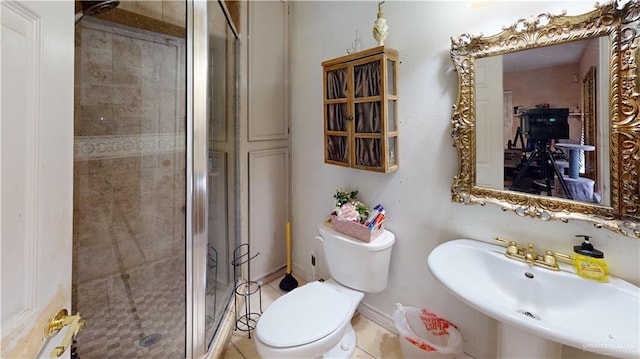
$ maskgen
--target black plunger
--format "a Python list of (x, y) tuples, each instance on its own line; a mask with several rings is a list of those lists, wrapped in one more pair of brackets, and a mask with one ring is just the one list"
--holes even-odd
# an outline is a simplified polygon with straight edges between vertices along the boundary
[(297, 280), (293, 277), (291, 267), (291, 243), (290, 228), (290, 224), (291, 223), (287, 222), (286, 227), (286, 236), (287, 258), (287, 271), (284, 278), (281, 281), (279, 285), (280, 289), (288, 292), (296, 288), (298, 284)]

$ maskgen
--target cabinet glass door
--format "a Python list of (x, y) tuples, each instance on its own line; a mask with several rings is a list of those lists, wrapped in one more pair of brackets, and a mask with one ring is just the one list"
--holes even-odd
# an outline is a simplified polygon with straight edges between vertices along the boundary
[(325, 134), (326, 156), (327, 160), (346, 164), (349, 165), (349, 153), (348, 130), (347, 119), (349, 115), (348, 102), (347, 103), (348, 85), (347, 80), (348, 72), (346, 67), (325, 72), (325, 82), (326, 86), (325, 91)]
[(383, 129), (382, 89), (380, 67), (381, 69), (381, 61), (376, 59), (376, 60), (354, 66), (353, 75), (354, 73), (354, 134), (355, 150), (354, 159), (357, 166), (375, 167), (380, 168), (383, 166), (384, 155), (382, 139)]

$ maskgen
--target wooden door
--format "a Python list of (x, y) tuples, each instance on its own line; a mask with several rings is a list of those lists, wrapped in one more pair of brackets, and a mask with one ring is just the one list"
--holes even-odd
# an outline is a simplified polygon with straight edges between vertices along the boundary
[(0, 124), (1, 206), (0, 269), (1, 281), (0, 358), (24, 358), (49, 357), (52, 347), (59, 345), (66, 332), (65, 328), (48, 341), (43, 338), (44, 325), (62, 308), (71, 308), (72, 237), (73, 143), (74, 2), (1, 1), (1, 47), (1, 119)]

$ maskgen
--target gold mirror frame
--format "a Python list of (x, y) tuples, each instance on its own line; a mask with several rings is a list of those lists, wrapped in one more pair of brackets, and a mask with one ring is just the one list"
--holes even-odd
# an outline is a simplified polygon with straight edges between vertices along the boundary
[[(467, 33), (451, 39), (451, 57), (458, 75), (458, 94), (452, 117), (452, 138), (458, 153), (458, 171), (451, 188), (452, 201), (464, 204), (478, 204), (495, 203), (505, 211), (511, 211), (521, 216), (566, 222), (570, 220), (583, 220), (591, 222), (598, 228), (606, 228), (622, 235), (640, 238), (640, 134), (638, 65), (640, 30), (640, 0), (632, 0), (625, 3), (619, 1), (601, 5), (596, 4), (595, 10), (581, 15), (567, 17), (566, 12), (556, 15), (544, 13), (530, 19), (520, 19), (496, 35), (490, 36), (473, 36)], [(517, 192), (476, 186), (475, 81), (475, 59), (517, 51), (597, 37), (609, 37), (610, 122), (611, 207)]]

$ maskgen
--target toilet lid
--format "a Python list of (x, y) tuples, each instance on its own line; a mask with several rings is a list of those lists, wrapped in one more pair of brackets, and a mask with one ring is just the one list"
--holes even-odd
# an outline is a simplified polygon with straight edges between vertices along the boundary
[(351, 309), (350, 300), (346, 295), (327, 285), (319, 282), (311, 282), (292, 291), (273, 302), (258, 320), (256, 334), (259, 340), (270, 346), (282, 348), (303, 345), (320, 339), (335, 331), (347, 318)]

